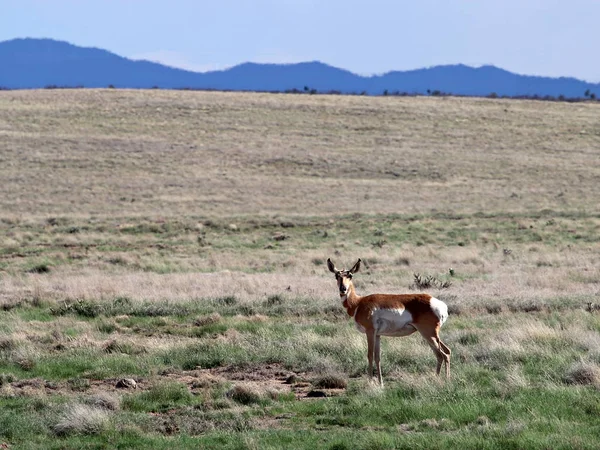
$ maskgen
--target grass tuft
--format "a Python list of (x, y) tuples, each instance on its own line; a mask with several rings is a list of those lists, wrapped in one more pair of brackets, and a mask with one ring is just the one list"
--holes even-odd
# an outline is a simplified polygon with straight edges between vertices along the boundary
[(49, 265), (45, 263), (41, 263), (33, 266), (27, 269), (26, 270), (27, 273), (36, 274), (46, 274), (50, 272), (51, 270)]
[(346, 389), (348, 385), (348, 379), (343, 375), (335, 373), (327, 373), (329, 374), (324, 374), (315, 379), (312, 383), (315, 388), (326, 389)]
[(120, 409), (120, 401), (119, 397), (114, 394), (107, 392), (100, 392), (84, 399), (84, 403), (93, 407), (111, 411), (115, 411)]
[(196, 318), (193, 322), (195, 326), (203, 326), (215, 324), (220, 322), (222, 319), (221, 315), (217, 312), (215, 312), (210, 314), (201, 316)]
[(581, 385), (591, 385), (600, 387), (600, 367), (594, 364), (586, 362), (579, 362), (572, 365), (568, 370), (563, 380), (568, 384)]
[(254, 386), (247, 384), (236, 384), (232, 389), (227, 392), (227, 397), (240, 404), (245, 405), (255, 404), (260, 402), (263, 398), (263, 393)]
[(93, 406), (76, 403), (67, 406), (64, 412), (60, 415), (59, 420), (53, 427), (54, 433), (59, 436), (64, 436), (77, 434), (80, 435), (92, 435), (99, 434), (107, 430), (109, 426), (110, 416), (106, 410)]

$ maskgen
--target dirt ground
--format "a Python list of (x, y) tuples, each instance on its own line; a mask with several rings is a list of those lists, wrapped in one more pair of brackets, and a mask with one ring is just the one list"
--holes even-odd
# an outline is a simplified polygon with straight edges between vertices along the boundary
[(33, 396), (72, 395), (79, 392), (91, 395), (102, 393), (115, 393), (136, 392), (148, 390), (153, 386), (162, 382), (174, 382), (186, 385), (192, 394), (199, 395), (204, 390), (218, 384), (230, 383), (234, 386), (241, 385), (252, 391), (262, 393), (268, 393), (272, 395), (293, 393), (297, 400), (328, 397), (340, 395), (345, 389), (315, 388), (310, 380), (315, 378), (316, 374), (298, 373), (286, 369), (278, 363), (248, 367), (225, 366), (216, 368), (166, 372), (151, 378), (143, 378), (139, 377), (134, 379), (112, 378), (100, 380), (78, 379), (73, 379), (65, 381), (50, 381), (40, 378), (36, 378), (4, 383), (0, 390), (4, 396)]

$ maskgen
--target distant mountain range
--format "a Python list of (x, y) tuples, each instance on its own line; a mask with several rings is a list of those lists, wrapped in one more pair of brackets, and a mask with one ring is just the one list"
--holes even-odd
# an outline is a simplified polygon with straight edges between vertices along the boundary
[(406, 71), (393, 71), (382, 75), (362, 76), (319, 62), (309, 62), (293, 64), (267, 64), (245, 63), (226, 70), (200, 73), (179, 69), (148, 61), (135, 61), (98, 48), (84, 48), (65, 42), (48, 39), (35, 39), (27, 38), (0, 42), (0, 88), (13, 89), (27, 89), (51, 87), (78, 87), (95, 88), (113, 86), (117, 88), (211, 89), (218, 90), (271, 91), (304, 91), (352, 93), (364, 93), (374, 95), (401, 93), (411, 94), (442, 93), (472, 96), (486, 96), (493, 93), (499, 96), (524, 96), (583, 97), (585, 92), (600, 94), (600, 84), (590, 83), (573, 78), (555, 78), (519, 75), (493, 66), (471, 67), (460, 64), (442, 66)]

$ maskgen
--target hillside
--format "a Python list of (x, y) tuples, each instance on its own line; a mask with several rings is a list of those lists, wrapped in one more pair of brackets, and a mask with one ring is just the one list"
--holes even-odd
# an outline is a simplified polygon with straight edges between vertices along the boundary
[(587, 90), (600, 94), (600, 85), (586, 82), (572, 78), (554, 78), (519, 75), (492, 66), (470, 67), (461, 64), (442, 66), (406, 71), (397, 71), (366, 77), (316, 61), (293, 64), (267, 64), (245, 63), (225, 70), (202, 73), (196, 73), (146, 61), (133, 61), (102, 49), (87, 48), (49, 39), (28, 39), (11, 40), (0, 43), (0, 87), (11, 89), (45, 88), (49, 86), (94, 88), (112, 86), (120, 88), (153, 88), (178, 89), (182, 88), (245, 91), (278, 91), (315, 89), (319, 92), (363, 93), (379, 95), (386, 91), (393, 93), (423, 94), (436, 91), (458, 95), (485, 96), (494, 93), (500, 96), (551, 96), (582, 97)]
[[(536, 102), (521, 100), (421, 97), (317, 96), (154, 90), (66, 90), (10, 91), (0, 94), (0, 178), (6, 181), (0, 196), (0, 210), (11, 215), (30, 213), (44, 216), (59, 211), (79, 214), (161, 216), (188, 214), (211, 216), (270, 213), (284, 215), (302, 213), (320, 214), (383, 213), (421, 214), (435, 212), (453, 214), (508, 211), (518, 213), (545, 210), (593, 211), (598, 199), (599, 174), (597, 160), (600, 133), (597, 103)], [(329, 199), (331, 192), (344, 192), (333, 201)]]

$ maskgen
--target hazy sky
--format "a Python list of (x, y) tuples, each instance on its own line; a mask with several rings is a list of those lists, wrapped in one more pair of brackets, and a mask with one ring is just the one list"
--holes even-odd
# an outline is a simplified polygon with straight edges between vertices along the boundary
[(317, 60), (364, 75), (447, 64), (462, 63), (473, 66), (491, 64), (521, 74), (553, 76), (571, 76), (600, 83), (600, 0), (247, 0), (76, 0), (0, 0), (0, 41), (21, 37), (45, 37), (68, 41), (76, 45), (98, 47), (134, 59), (147, 59), (197, 71), (223, 69), (246, 61), (284, 63)]

